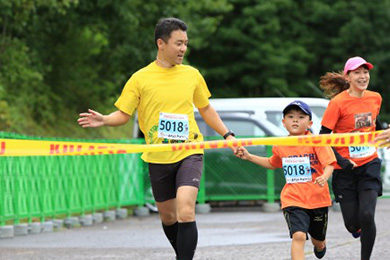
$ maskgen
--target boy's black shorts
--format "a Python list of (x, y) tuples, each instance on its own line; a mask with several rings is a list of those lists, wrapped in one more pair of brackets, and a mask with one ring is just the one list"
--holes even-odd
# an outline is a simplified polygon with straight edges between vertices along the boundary
[(382, 196), (382, 192), (381, 167), (381, 161), (379, 158), (375, 158), (375, 159), (361, 166), (356, 168), (349, 172), (344, 171), (338, 169), (334, 170), (332, 178), (332, 187), (336, 202), (349, 202), (358, 200), (358, 193), (363, 190), (374, 190), (378, 192), (378, 196)]
[(176, 198), (176, 193), (177, 189), (181, 186), (193, 186), (199, 189), (202, 174), (203, 166), (203, 154), (194, 154), (189, 156), (178, 162), (169, 164), (159, 164), (149, 163), (149, 174), (151, 182), (152, 189), (154, 197), (157, 202), (163, 202), (171, 199)]
[(283, 213), (287, 223), (290, 233), (291, 239), (295, 232), (300, 231), (305, 233), (309, 233), (311, 237), (315, 239), (320, 241), (324, 241), (326, 237), (327, 226), (328, 222), (328, 207), (319, 208), (313, 209), (306, 209), (298, 207), (288, 207), (283, 209)]

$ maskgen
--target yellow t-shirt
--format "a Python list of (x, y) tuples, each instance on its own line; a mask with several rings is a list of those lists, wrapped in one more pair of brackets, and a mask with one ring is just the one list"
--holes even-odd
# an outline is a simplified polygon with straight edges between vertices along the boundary
[[(144, 135), (147, 144), (156, 144), (182, 142), (198, 142), (203, 141), (203, 137), (196, 123), (194, 115), (194, 105), (198, 108), (206, 107), (209, 103), (208, 99), (211, 95), (204, 79), (197, 69), (187, 65), (177, 65), (172, 68), (161, 68), (154, 62), (133, 74), (126, 84), (121, 95), (115, 104), (116, 108), (131, 116), (138, 107), (138, 119), (140, 128)], [(186, 140), (181, 139), (159, 138), (158, 132), (162, 133), (165, 126), (172, 129), (176, 122), (172, 121), (167, 126), (162, 123), (163, 119), (161, 113), (168, 114), (168, 119), (171, 114), (187, 117), (185, 127), (187, 130)], [(177, 162), (190, 155), (195, 154), (203, 154), (203, 149), (195, 150), (168, 152), (144, 152), (141, 158), (145, 161), (151, 163), (158, 163), (165, 164)], [(183, 124), (181, 124), (180, 130), (183, 130)]]

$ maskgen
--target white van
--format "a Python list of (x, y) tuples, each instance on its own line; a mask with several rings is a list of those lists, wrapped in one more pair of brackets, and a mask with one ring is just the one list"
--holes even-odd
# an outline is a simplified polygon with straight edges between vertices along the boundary
[[(313, 122), (312, 131), (314, 134), (318, 134), (320, 130), (322, 117), (324, 112), (330, 100), (322, 98), (300, 97), (259, 97), (257, 98), (220, 98), (210, 99), (210, 103), (226, 122), (227, 126), (240, 135), (248, 132), (248, 125), (251, 119), (262, 123), (261, 128), (264, 130), (259, 130), (258, 126), (253, 126), (254, 136), (263, 136), (265, 134), (269, 136), (285, 136), (288, 134), (282, 123), (283, 116), (282, 111), (287, 105), (295, 100), (300, 100), (309, 105), (312, 111), (312, 118)], [(390, 192), (390, 149), (381, 149), (377, 152), (382, 160), (383, 182), (385, 190)], [(134, 121), (133, 138), (141, 138), (144, 136), (138, 128), (137, 115)], [(199, 129), (206, 137), (208, 134), (205, 129)], [(201, 124), (202, 119), (198, 116), (197, 118), (198, 124)], [(237, 118), (240, 113), (241, 115), (239, 121)], [(199, 112), (195, 107), (194, 112)], [(269, 131), (273, 132), (270, 135)]]
[[(321, 122), (324, 112), (328, 105), (329, 101), (328, 99), (320, 98), (298, 97), (295, 98), (275, 97), (270, 98), (266, 97), (261, 97), (257, 98), (224, 98), (210, 99), (210, 103), (218, 113), (232, 113), (243, 112), (251, 114), (251, 117), (261, 121), (267, 121), (272, 123), (282, 131), (283, 135), (288, 135), (287, 130), (283, 127), (282, 120), (283, 116), (282, 111), (288, 104), (295, 100), (300, 100), (309, 105), (312, 111), (312, 119), (313, 123), (312, 130), (313, 134), (318, 134), (321, 126)], [(383, 184), (385, 191), (390, 192), (390, 149), (378, 149), (378, 155), (382, 160)], [(271, 136), (280, 136), (280, 131)], [(233, 127), (232, 131), (236, 131)]]
[[(254, 137), (277, 136), (284, 136), (284, 132), (279, 128), (267, 120), (260, 120), (252, 115), (254, 113), (246, 112), (232, 112), (224, 113), (224, 111), (219, 111), (219, 115), (222, 120), (228, 129), (232, 129), (237, 137)], [(215, 137), (220, 136), (219, 134), (208, 126), (198, 112), (195, 112), (195, 118), (199, 127), (200, 132), (205, 136), (210, 137)]]
[(282, 112), (285, 107), (290, 103), (296, 100), (300, 100), (309, 105), (312, 111), (312, 115), (313, 125), (312, 130), (314, 134), (318, 134), (320, 129), (322, 116), (329, 102), (329, 100), (322, 98), (310, 98), (306, 97), (302, 98), (280, 98), (276, 97), (274, 98), (230, 98), (210, 99), (210, 104), (215, 108), (217, 112), (251, 112), (256, 119), (261, 120), (266, 120), (272, 123), (282, 130), (285, 136), (287, 134), (287, 130), (283, 127), (282, 120), (283, 117)]

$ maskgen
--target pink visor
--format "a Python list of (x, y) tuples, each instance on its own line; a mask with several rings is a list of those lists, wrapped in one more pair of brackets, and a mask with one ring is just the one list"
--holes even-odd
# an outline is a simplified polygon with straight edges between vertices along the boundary
[(370, 71), (374, 66), (370, 63), (363, 59), (363, 58), (357, 56), (349, 59), (347, 61), (344, 68), (344, 74), (345, 76), (348, 72), (356, 69), (365, 64)]

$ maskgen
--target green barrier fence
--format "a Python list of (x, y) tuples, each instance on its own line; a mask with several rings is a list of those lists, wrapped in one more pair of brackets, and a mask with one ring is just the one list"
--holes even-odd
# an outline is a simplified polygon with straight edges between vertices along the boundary
[[(19, 157), (0, 157), (0, 225), (5, 225), (8, 221), (17, 224), (21, 222), (31, 222), (35, 219), (42, 221), (60, 216), (80, 215), (131, 205), (143, 205), (145, 201), (145, 166), (140, 158), (140, 154), (120, 154), (118, 155), (76, 156), (41, 156)], [(39, 139), (6, 133), (1, 133), (0, 137), (5, 138), (32, 139)], [(141, 144), (143, 140), (109, 140), (115, 142)], [(60, 139), (64, 141), (87, 141), (85, 140), (68, 140)], [(105, 140), (93, 140), (97, 142), (108, 142)]]
[[(281, 169), (273, 170), (266, 169), (247, 161), (242, 160), (234, 156), (230, 148), (223, 148), (225, 149), (205, 150), (204, 163), (204, 190), (205, 201), (250, 200), (263, 200), (272, 203), (278, 198), (281, 190), (285, 182)], [(270, 156), (272, 147), (268, 146), (252, 146), (247, 148), (249, 152), (261, 156)]]
[[(78, 156), (50, 156), (0, 157), (0, 226), (10, 223), (17, 224), (24, 222), (30, 223), (36, 220), (43, 221), (61, 216), (67, 217), (128, 206), (141, 206), (153, 200), (146, 164), (140, 158), (140, 154), (117, 154), (115, 155)], [(265, 200), (272, 203), (278, 197), (284, 181), (282, 174), (267, 170), (248, 162), (236, 158), (230, 149), (205, 150), (204, 173), (197, 203), (220, 200)], [(46, 139), (79, 142), (99, 142), (140, 144), (144, 140), (101, 140), (55, 139)], [(258, 146), (247, 148), (252, 152), (261, 155), (266, 155), (270, 153), (270, 147)], [(0, 133), (0, 138), (36, 139), (40, 138), (26, 136), (9, 133)]]
[[(108, 210), (128, 206), (141, 206), (148, 202), (154, 202), (151, 190), (146, 164), (140, 158), (140, 154), (117, 154), (115, 155), (76, 156), (41, 156), (19, 157), (0, 157), (0, 226), (8, 224), (18, 224), (22, 222), (44, 221), (58, 217), (67, 217)], [(261, 200), (266, 202), (273, 203), (279, 199), (280, 192), (285, 182), (281, 169), (269, 170), (235, 157), (229, 148), (205, 150), (204, 163), (204, 170), (198, 197), (198, 203), (213, 201)], [(144, 140), (105, 140), (45, 139), (77, 142), (122, 143), (141, 144)], [(252, 146), (246, 148), (252, 153), (263, 156), (271, 156), (271, 146)], [(39, 139), (31, 137), (0, 132), (0, 138)]]

